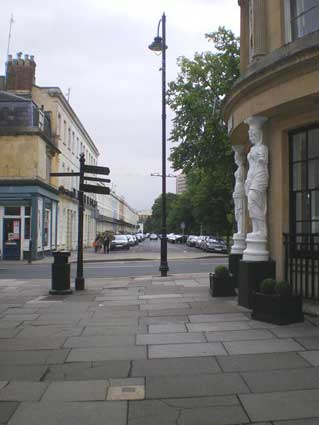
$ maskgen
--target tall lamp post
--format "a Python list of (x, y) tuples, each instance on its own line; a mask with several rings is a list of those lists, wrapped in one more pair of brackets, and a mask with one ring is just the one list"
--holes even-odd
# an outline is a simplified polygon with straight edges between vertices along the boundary
[[(162, 277), (166, 276), (169, 269), (167, 259), (167, 237), (166, 214), (166, 48), (167, 50), (166, 41), (166, 17), (164, 12), (158, 24), (157, 35), (149, 46), (149, 49), (155, 52), (161, 52), (162, 56), (162, 65), (161, 69), (162, 73), (162, 226), (161, 249), (161, 257), (159, 269)], [(162, 28), (162, 37), (159, 36), (160, 25)]]

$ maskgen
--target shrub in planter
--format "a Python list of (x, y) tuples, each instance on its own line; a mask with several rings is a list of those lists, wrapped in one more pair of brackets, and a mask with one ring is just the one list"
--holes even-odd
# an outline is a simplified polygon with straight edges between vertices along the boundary
[(210, 276), (210, 292), (213, 297), (223, 297), (232, 296), (236, 295), (233, 276), (230, 274), (228, 268), (222, 265), (218, 265), (215, 269), (214, 273), (210, 273), (209, 278)]
[(288, 283), (283, 281), (276, 282), (271, 279), (265, 279), (260, 286), (260, 292), (255, 292), (253, 296), (253, 306), (252, 317), (253, 319), (281, 325), (304, 321), (303, 320), (302, 301), (302, 295), (292, 294)]
[(262, 281), (260, 285), (260, 292), (264, 294), (271, 294), (275, 293), (275, 290), (276, 282), (274, 279), (268, 278)]

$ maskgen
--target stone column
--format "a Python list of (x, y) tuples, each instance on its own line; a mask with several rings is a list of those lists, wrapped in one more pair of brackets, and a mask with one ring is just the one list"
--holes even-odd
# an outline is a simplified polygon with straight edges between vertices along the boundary
[(267, 54), (267, 45), (266, 22), (266, 8), (265, 6), (266, 0), (251, 0), (251, 11), (250, 16), (251, 22), (250, 26), (251, 30), (251, 60), (257, 60)]
[(246, 200), (245, 189), (246, 167), (246, 160), (245, 149), (244, 145), (236, 145), (232, 147), (235, 154), (235, 162), (238, 167), (234, 175), (235, 177), (235, 185), (233, 194), (235, 214), (235, 217), (237, 225), (237, 233), (233, 234), (233, 239), (234, 243), (231, 250), (231, 254), (242, 254), (246, 247), (245, 238), (246, 240), (246, 231), (245, 227), (246, 219)]
[(249, 51), (250, 47), (249, 46), (250, 42), (249, 31), (249, 0), (241, 0), (238, 2), (241, 9), (240, 14), (240, 70), (242, 75), (244, 73), (249, 64)]
[(267, 194), (269, 178), (268, 167), (268, 147), (263, 144), (263, 132), (262, 128), (267, 118), (259, 116), (252, 116), (244, 122), (249, 125), (249, 137), (250, 141), (253, 145), (248, 155), (249, 168), (245, 185), (245, 189), (248, 200), (248, 208), (249, 214), (252, 224), (252, 232), (246, 235), (246, 243), (247, 247), (243, 254), (243, 261), (269, 261), (269, 253), (267, 250), (267, 226), (266, 222), (267, 212)]

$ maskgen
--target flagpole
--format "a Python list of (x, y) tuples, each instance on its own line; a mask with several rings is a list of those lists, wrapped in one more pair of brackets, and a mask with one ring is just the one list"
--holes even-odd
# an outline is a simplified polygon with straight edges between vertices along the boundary
[(9, 53), (10, 47), (11, 38), (12, 24), (14, 23), (13, 14), (11, 14), (9, 29), (8, 41), (7, 50), (7, 54), (6, 61), (7, 61)]

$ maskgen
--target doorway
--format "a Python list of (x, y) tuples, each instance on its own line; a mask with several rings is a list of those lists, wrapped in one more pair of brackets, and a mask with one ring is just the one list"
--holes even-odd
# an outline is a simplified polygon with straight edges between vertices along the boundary
[(17, 218), (4, 218), (3, 239), (3, 259), (8, 260), (20, 260), (21, 244), (21, 219)]

